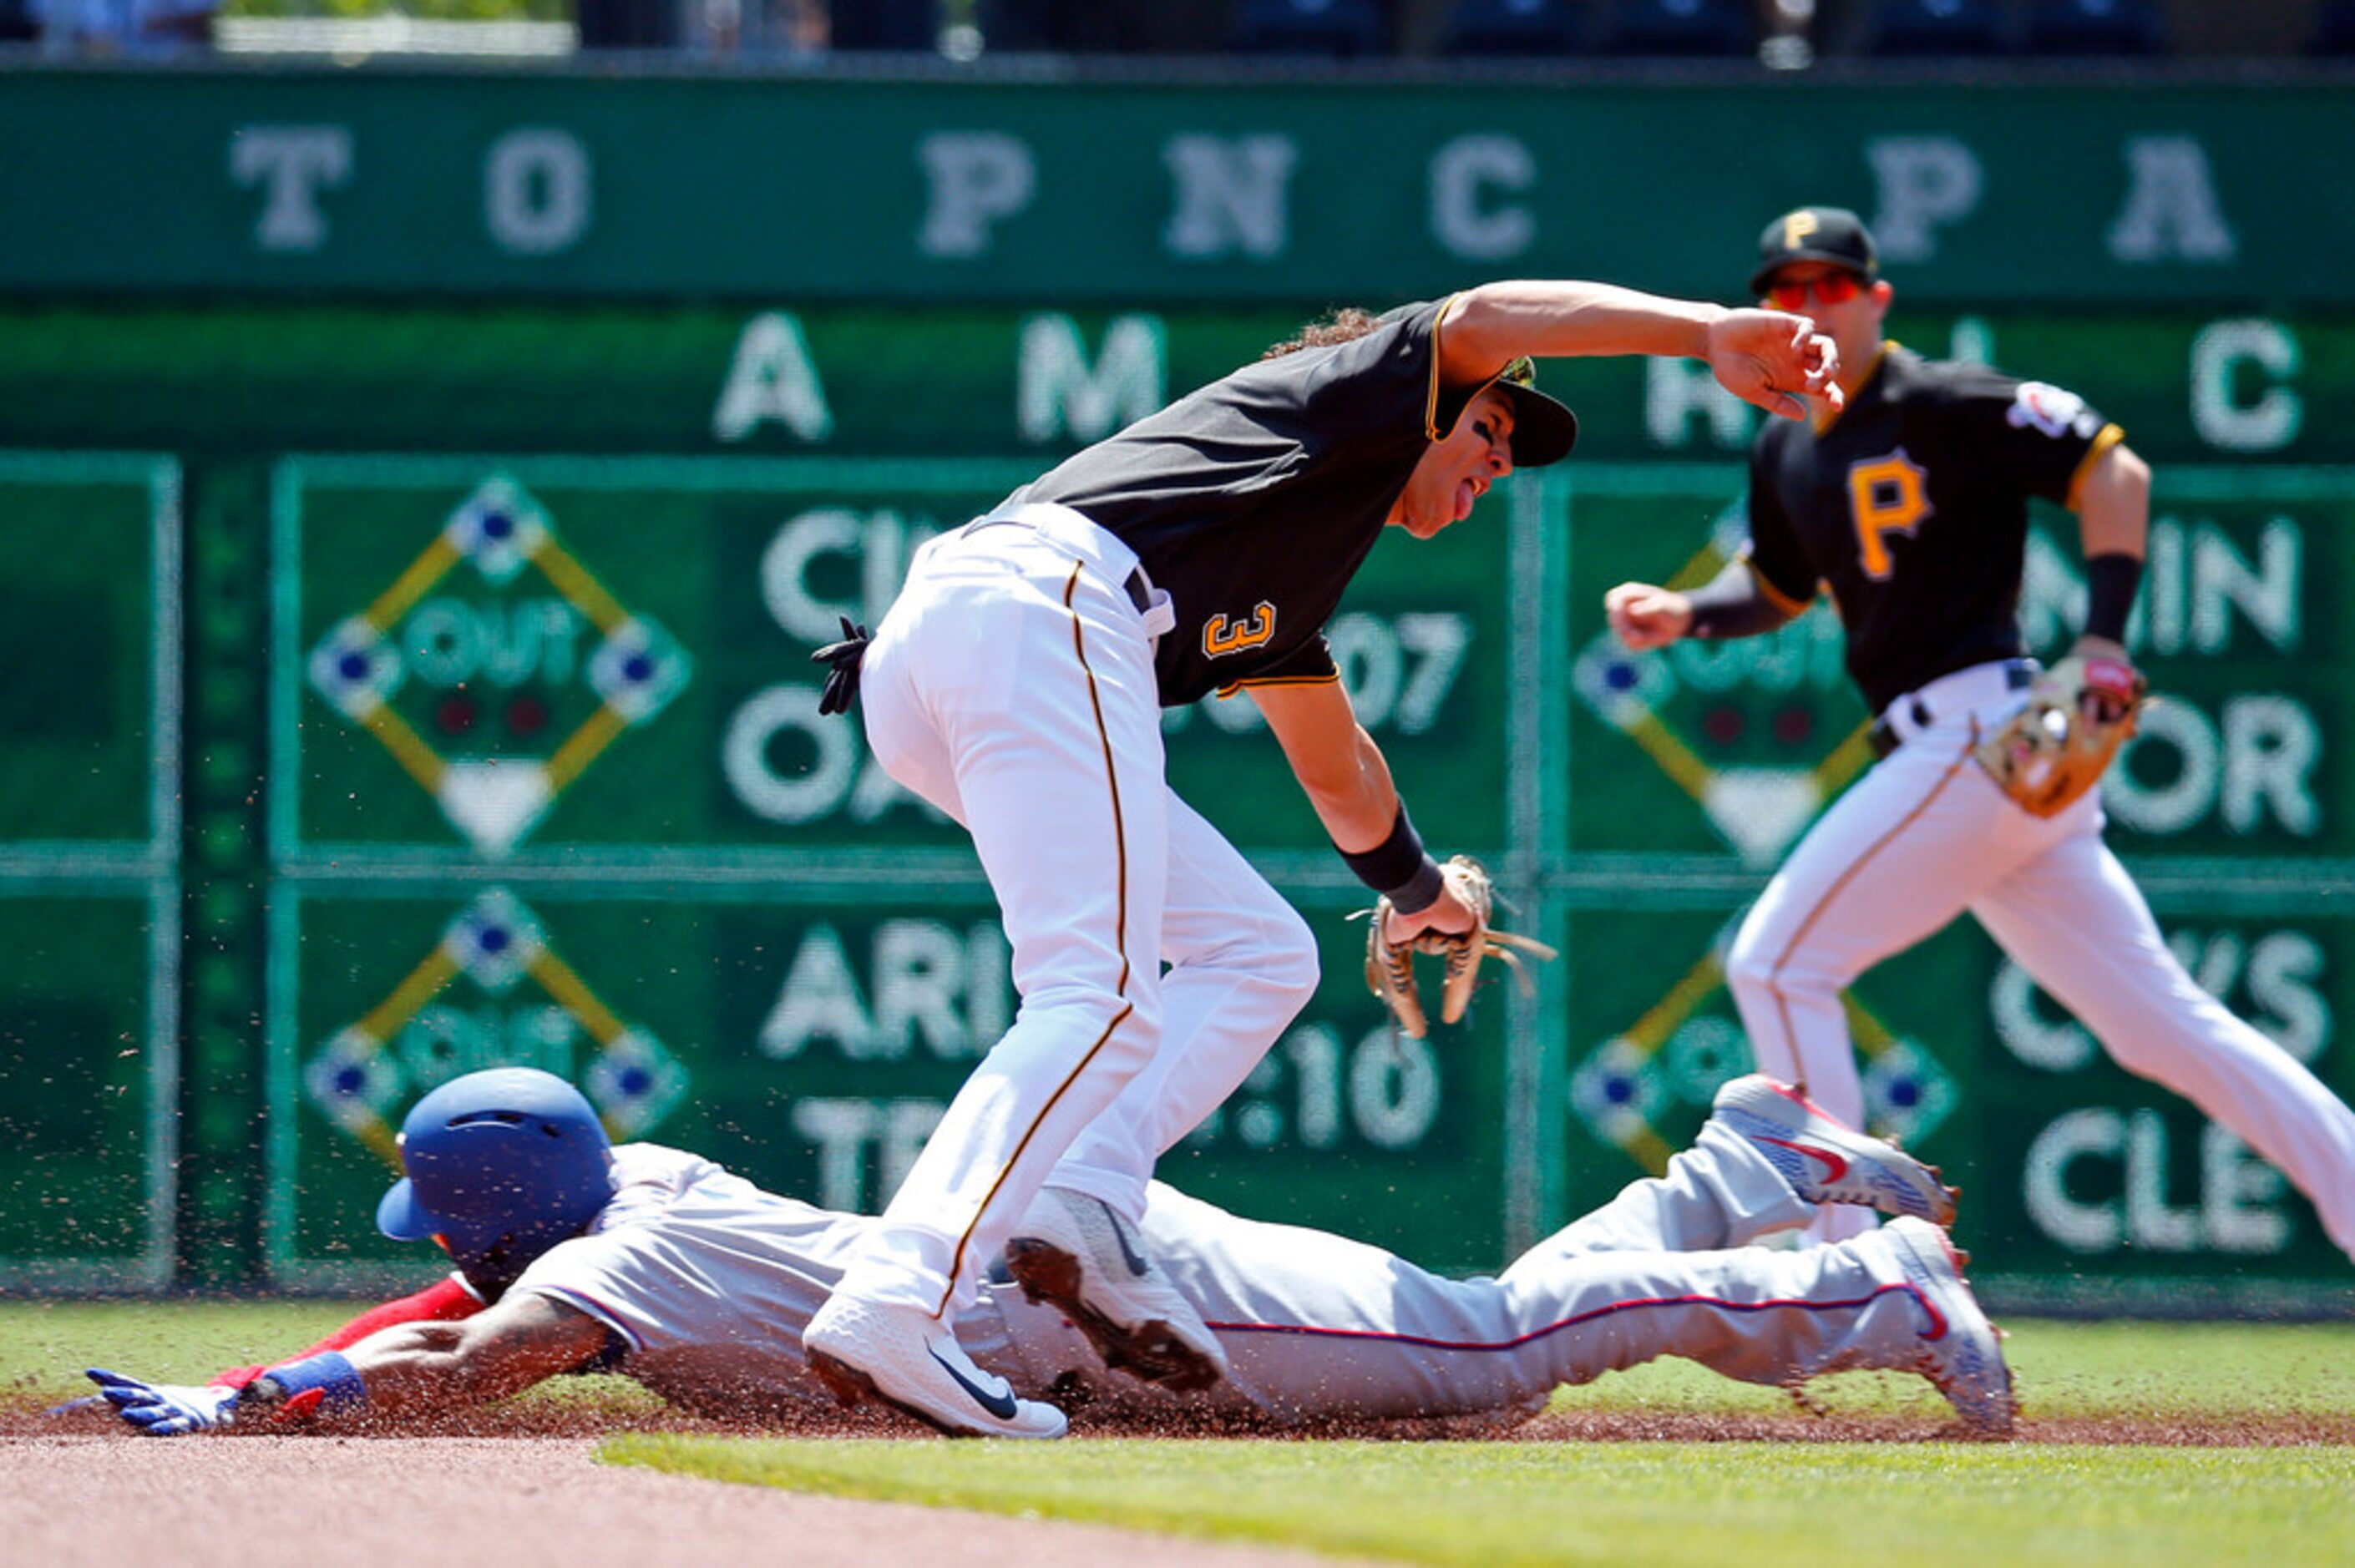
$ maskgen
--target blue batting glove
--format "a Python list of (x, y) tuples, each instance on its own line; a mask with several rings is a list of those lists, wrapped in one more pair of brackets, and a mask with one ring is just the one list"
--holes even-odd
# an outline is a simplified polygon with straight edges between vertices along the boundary
[(218, 1385), (200, 1386), (155, 1384), (101, 1369), (88, 1369), (86, 1374), (125, 1423), (147, 1436), (169, 1436), (227, 1427), (231, 1425), (240, 1390)]

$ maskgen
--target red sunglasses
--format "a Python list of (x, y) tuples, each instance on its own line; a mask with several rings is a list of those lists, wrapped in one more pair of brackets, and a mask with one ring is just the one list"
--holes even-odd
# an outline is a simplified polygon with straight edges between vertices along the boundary
[(1776, 307), (1788, 312), (1800, 312), (1811, 293), (1825, 306), (1838, 306), (1855, 299), (1863, 288), (1862, 279), (1850, 272), (1831, 272), (1806, 282), (1774, 282), (1769, 285), (1768, 296)]

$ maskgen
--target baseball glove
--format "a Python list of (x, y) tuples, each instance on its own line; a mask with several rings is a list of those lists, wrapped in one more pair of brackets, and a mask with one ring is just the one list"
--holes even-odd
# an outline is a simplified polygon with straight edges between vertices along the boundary
[(2097, 783), (2121, 747), (2136, 731), (2139, 711), (2147, 699), (2147, 684), (2143, 675), (2123, 658), (2071, 655), (2035, 680), (2024, 707), (1975, 746), (1975, 757), (1998, 786), (2025, 810), (2041, 818), (2057, 815)]
[(1496, 900), (1492, 879), (1477, 861), (1456, 854), (1441, 868), (1450, 889), (1476, 915), (1473, 927), (1462, 932), (1423, 931), (1404, 943), (1393, 944), (1385, 934), (1393, 906), (1385, 895), (1370, 912), (1365, 974), (1371, 992), (1386, 1005), (1404, 1035), (1419, 1040), (1427, 1033), (1428, 1021), (1417, 987), (1412, 960), (1417, 952), (1441, 955), (1444, 961), (1440, 1021), (1452, 1025), (1464, 1017), (1483, 959), (1499, 958), (1528, 985), (1518, 952), (1550, 960), (1556, 956), (1553, 948), (1531, 938), (1492, 928), (1488, 922)]

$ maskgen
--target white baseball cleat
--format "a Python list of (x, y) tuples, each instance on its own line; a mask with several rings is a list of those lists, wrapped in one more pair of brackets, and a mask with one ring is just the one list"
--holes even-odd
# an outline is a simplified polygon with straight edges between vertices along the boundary
[(828, 1299), (808, 1324), (802, 1341), (812, 1370), (846, 1407), (872, 1397), (951, 1436), (1060, 1438), (1069, 1425), (1062, 1412), (1051, 1405), (1018, 1398), (1006, 1380), (979, 1369), (964, 1353), (950, 1329), (921, 1308), (864, 1302), (836, 1295)]
[(1059, 1188), (1042, 1188), (1004, 1248), (1008, 1269), (1029, 1300), (1050, 1302), (1067, 1316), (1090, 1340), (1109, 1368), (1179, 1391), (1205, 1390), (1224, 1377), (1229, 1367), (1224, 1351), (1198, 1312), (1145, 1255), (1142, 1242), (1110, 1206), (1092, 1197)]
[(1892, 1254), (1929, 1319), (1913, 1367), (1937, 1387), (1974, 1435), (2007, 1437), (2012, 1434), (2018, 1409), (2011, 1377), (2000, 1348), (2001, 1335), (1978, 1306), (1962, 1272), (1968, 1257), (1952, 1245), (1945, 1230), (1908, 1215), (1847, 1244), (1859, 1248), (1880, 1246)]
[(1713, 1118), (1751, 1142), (1778, 1171), (1800, 1197), (1814, 1203), (1836, 1202), (1868, 1206), (1892, 1216), (1915, 1216), (1945, 1226), (1955, 1221), (1956, 1191), (1942, 1184), (1938, 1172), (1891, 1144), (1849, 1128), (1796, 1091), (1754, 1073), (1731, 1081), (1720, 1088), (1713, 1104)]

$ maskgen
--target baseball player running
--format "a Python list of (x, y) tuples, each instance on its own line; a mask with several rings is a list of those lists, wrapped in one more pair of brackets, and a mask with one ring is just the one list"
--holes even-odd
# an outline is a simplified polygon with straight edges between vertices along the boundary
[[(1849, 1367), (1915, 1370), (1939, 1384), (1972, 1429), (1999, 1433), (2011, 1420), (2010, 1383), (1997, 1344), (1934, 1220), (1951, 1216), (1951, 1197), (1932, 1173), (1887, 1144), (1856, 1136), (1762, 1077), (1729, 1085), (1692, 1150), (1519, 1259), (1498, 1278), (1452, 1282), (1338, 1235), (1245, 1221), (1156, 1184), (1141, 1229), (1171, 1278), (1215, 1332), (1232, 1370), (1221, 1385), (1187, 1394), (1102, 1377), (1092, 1345), (1074, 1325), (994, 1270), (954, 1326), (961, 1351), (986, 1389), (1076, 1393), (1146, 1415), (1188, 1407), (1279, 1421), (1536, 1412), (1552, 1388), (1666, 1354), (1687, 1355), (1731, 1377), (1777, 1385)], [(880, 1224), (774, 1196), (692, 1154), (640, 1143), (611, 1149), (589, 1103), (561, 1080), (531, 1069), (496, 1069), (455, 1079), (423, 1097), (406, 1118), (401, 1145), (406, 1174), (383, 1198), (378, 1223), (392, 1235), (439, 1240), (460, 1270), (436, 1287), (369, 1312), (293, 1361), (229, 1372), (204, 1387), (160, 1385), (102, 1370), (89, 1373), (129, 1424), (155, 1436), (304, 1417), (383, 1418), (493, 1400), (566, 1371), (614, 1370), (688, 1407), (730, 1415), (806, 1409), (829, 1396), (805, 1362), (801, 1331)], [(1804, 1222), (1819, 1202), (1871, 1203), (1906, 1218), (1854, 1243), (1796, 1253), (1742, 1245)]]
[(1039, 1278), (1144, 1374), (1188, 1387), (1221, 1375), (1225, 1352), (1136, 1240), (1153, 1159), (1229, 1095), (1314, 991), (1316, 963), (1306, 926), (1222, 838), (1166, 787), (1158, 708), (1248, 690), (1344, 859), (1396, 908), (1391, 936), (1471, 929), (1475, 913), (1416, 836), (1380, 750), (1358, 724), (1320, 630), (1386, 525), (1427, 540), (1454, 524), (1506, 473), (1561, 460), (1576, 437), (1572, 412), (1535, 390), (1529, 355), (1699, 355), (1738, 395), (1796, 418), (1802, 392), (1834, 397), (1830, 346), (1796, 316), (1671, 301), (1587, 282), (1506, 282), (1376, 316), (1350, 312), (1065, 461), (984, 517), (926, 545), (870, 642), (862, 631), (819, 655), (836, 666), (823, 706), (838, 710), (863, 686), (865, 732), (890, 776), (967, 827), (1000, 905), (1021, 1002), (1016, 1022), (966, 1083), (805, 1336), (815, 1366), (849, 1398), (870, 1393), (937, 1425), (972, 1433), (1051, 1438), (1065, 1427), (1056, 1410), (1003, 1395), (963, 1361), (950, 1329), (1009, 1239), (1071, 1264)]
[[(1861, 1124), (1864, 1107), (1839, 993), (1871, 965), (1925, 938), (1966, 909), (2039, 984), (2084, 1022), (2121, 1066), (2179, 1092), (2270, 1160), (2312, 1200), (2336, 1245), (2355, 1255), (2355, 1116), (2296, 1060), (2203, 992), (2171, 955), (2138, 891), (2103, 842), (2099, 792), (2091, 789), (2049, 817), (2018, 805), (1974, 759), (1975, 744), (2006, 726), (2036, 679), (2017, 621), (2030, 495), (2064, 503), (2078, 514), (2091, 603), (2071, 659), (2083, 661), (2089, 723), (2098, 727), (2140, 695), (2122, 640), (2142, 569), (2149, 471), (2111, 425), (2072, 393), (1974, 365), (1928, 361), (1881, 337), (1892, 295), (1864, 224), (1844, 209), (1808, 207), (1778, 218), (1764, 230), (1753, 291), (1788, 311), (1806, 310), (1838, 344), (1846, 407), (1817, 397), (1812, 422), (1769, 424), (1751, 454), (1750, 545), (1715, 580), (1689, 594), (1629, 582), (1606, 594), (1608, 620), (1630, 649), (1767, 632), (1795, 617), (1826, 584), (1848, 635), (1847, 667), (1879, 718), (1873, 740), (1883, 759), (1830, 808), (1798, 844), (1741, 926), (1727, 961), (1727, 978), (1762, 1070), (1796, 1084), (1841, 1120)], [(1849, 1213), (1822, 1220), (1818, 1234), (1848, 1234), (1871, 1219)]]

